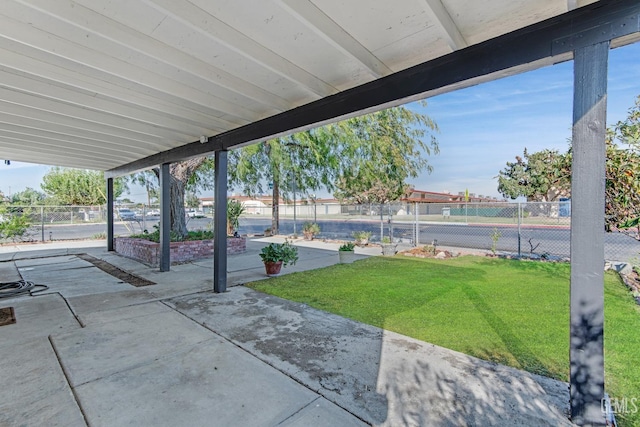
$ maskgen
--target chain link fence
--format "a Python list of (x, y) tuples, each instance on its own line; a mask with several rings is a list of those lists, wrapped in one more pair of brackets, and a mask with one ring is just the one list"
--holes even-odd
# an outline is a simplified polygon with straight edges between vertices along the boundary
[[(100, 237), (104, 235), (104, 224), (106, 220), (106, 211), (104, 206), (15, 206), (3, 206), (0, 220), (5, 226), (2, 240), (23, 241), (39, 241), (54, 240), (55, 230), (70, 226), (83, 227), (87, 225), (97, 225), (98, 228), (86, 227), (86, 229), (101, 229), (87, 236), (82, 231), (74, 234), (81, 234), (80, 238)], [(94, 237), (93, 234), (100, 234)]]
[[(354, 232), (370, 233), (370, 241), (379, 242), (386, 236), (397, 242), (415, 246), (431, 245), (492, 251), (522, 257), (566, 259), (570, 254), (571, 201), (548, 203), (404, 203), (347, 205), (336, 203), (314, 203), (310, 201), (286, 204), (279, 205), (280, 219), (279, 233), (286, 235), (301, 235), (305, 222), (317, 223), (320, 227), (318, 238), (352, 240)], [(31, 225), (22, 237), (12, 240), (39, 241), (105, 238), (106, 208), (102, 206), (5, 206), (0, 221), (16, 216), (26, 217)], [(125, 235), (153, 230), (159, 221), (159, 206), (120, 205), (114, 211), (114, 231), (116, 235)], [(605, 233), (605, 259), (637, 263), (640, 258), (640, 240), (623, 233)], [(271, 225), (272, 207), (247, 205), (240, 221), (239, 233), (244, 234), (263, 234)], [(187, 227), (192, 230), (212, 229), (213, 211), (209, 206), (201, 209), (186, 209)]]
[[(0, 242), (15, 241), (29, 242), (40, 241), (97, 239), (106, 239), (106, 206), (12, 206), (1, 206), (0, 223), (11, 223), (11, 233), (0, 233)], [(158, 206), (144, 207), (137, 205), (120, 205), (114, 211), (114, 230), (117, 235), (126, 235), (140, 233), (147, 229), (153, 232), (153, 225), (158, 224), (160, 213)], [(19, 229), (22, 225), (27, 225), (23, 231)], [(18, 218), (23, 221), (11, 220)]]
[[(354, 232), (371, 232), (371, 242), (380, 241), (384, 235), (395, 241), (417, 246), (430, 245), (483, 250), (520, 257), (559, 259), (569, 259), (570, 248), (571, 201), (556, 202), (532, 202), (510, 203), (491, 202), (483, 203), (434, 203), (402, 202), (379, 205), (344, 205), (323, 203), (298, 205), (295, 210), (296, 234), (300, 234), (305, 222), (317, 222), (320, 226), (319, 238), (340, 239), (351, 239)], [(640, 257), (640, 240), (621, 232), (604, 233), (605, 241), (605, 259), (619, 261), (637, 261)], [(282, 205), (280, 209), (281, 217), (288, 221), (279, 227), (281, 234), (292, 234), (293, 205)], [(257, 215), (270, 215), (270, 207), (268, 211), (260, 211)]]

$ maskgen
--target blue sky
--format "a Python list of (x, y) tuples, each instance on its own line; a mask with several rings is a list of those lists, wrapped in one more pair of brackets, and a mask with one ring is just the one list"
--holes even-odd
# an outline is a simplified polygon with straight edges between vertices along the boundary
[[(573, 62), (571, 61), (523, 74), (502, 79), (429, 99), (425, 113), (437, 122), (440, 130), (437, 136), (441, 154), (428, 158), (435, 169), (431, 175), (425, 173), (411, 182), (416, 188), (431, 191), (447, 190), (454, 193), (468, 189), (473, 193), (500, 197), (495, 177), (508, 161), (513, 161), (516, 155), (521, 155), (525, 147), (532, 153), (549, 147), (565, 151), (571, 136), (573, 92)], [(624, 119), (640, 92), (640, 42), (633, 45), (610, 50), (607, 125)]]
[[(455, 193), (467, 189), (473, 193), (500, 197), (495, 177), (502, 168), (517, 155), (521, 155), (525, 147), (532, 152), (548, 148), (566, 150), (571, 133), (573, 85), (573, 62), (566, 62), (531, 72), (506, 78), (428, 99), (425, 111), (415, 104), (409, 106), (419, 109), (437, 122), (440, 132), (436, 135), (440, 148), (440, 154), (428, 158), (434, 170), (432, 174), (425, 173), (410, 182), (418, 189), (429, 191), (448, 191)], [(610, 51), (607, 124), (611, 124), (624, 119), (640, 92), (640, 43)], [(0, 192), (12, 194), (27, 187), (39, 189), (42, 176), (49, 170), (48, 166), (12, 162), (9, 167), (0, 162)], [(142, 201), (147, 198), (142, 188), (133, 188), (128, 198)]]

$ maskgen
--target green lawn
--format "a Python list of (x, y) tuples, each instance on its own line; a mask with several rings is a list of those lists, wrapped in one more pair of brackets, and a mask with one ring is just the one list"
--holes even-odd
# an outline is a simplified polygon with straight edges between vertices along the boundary
[[(420, 259), (398, 256), (393, 258), (373, 257), (348, 265), (339, 265), (317, 270), (291, 274), (277, 278), (249, 284), (251, 288), (305, 304), (471, 355), (562, 380), (568, 381), (569, 293), (570, 266), (565, 264), (509, 260), (479, 257), (463, 257), (447, 260)], [(605, 274), (605, 358), (607, 389), (612, 398), (636, 398), (640, 402), (640, 310), (616, 274)], [(623, 421), (623, 425), (640, 425), (640, 414), (633, 414)]]

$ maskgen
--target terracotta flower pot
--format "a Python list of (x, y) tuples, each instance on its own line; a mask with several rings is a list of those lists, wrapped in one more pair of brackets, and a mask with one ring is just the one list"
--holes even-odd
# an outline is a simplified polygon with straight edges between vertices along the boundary
[(267, 276), (271, 277), (278, 276), (280, 273), (282, 265), (282, 261), (277, 261), (279, 262), (266, 262), (264, 263), (266, 271)]

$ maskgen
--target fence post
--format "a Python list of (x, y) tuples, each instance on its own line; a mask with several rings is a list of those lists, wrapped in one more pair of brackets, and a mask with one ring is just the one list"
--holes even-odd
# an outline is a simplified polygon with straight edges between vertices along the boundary
[(517, 231), (518, 237), (517, 235), (518, 241), (518, 259), (522, 258), (521, 257), (521, 217), (522, 213), (521, 206), (521, 202), (518, 202), (518, 213), (517, 211), (518, 225)]
[(388, 210), (387, 211), (387, 221), (389, 224), (389, 241), (390, 239), (393, 244), (393, 225), (391, 221), (391, 203), (390, 201), (388, 205), (387, 203)]
[(41, 206), (40, 210), (41, 220), (41, 241), (43, 242), (45, 241), (44, 228), (44, 206)]
[(383, 213), (384, 208), (384, 204), (380, 203), (380, 240), (381, 242), (384, 236), (384, 211)]
[(415, 222), (415, 238), (414, 242), (416, 247), (419, 246), (419, 219), (418, 206), (418, 202), (414, 202), (415, 208), (414, 206)]

